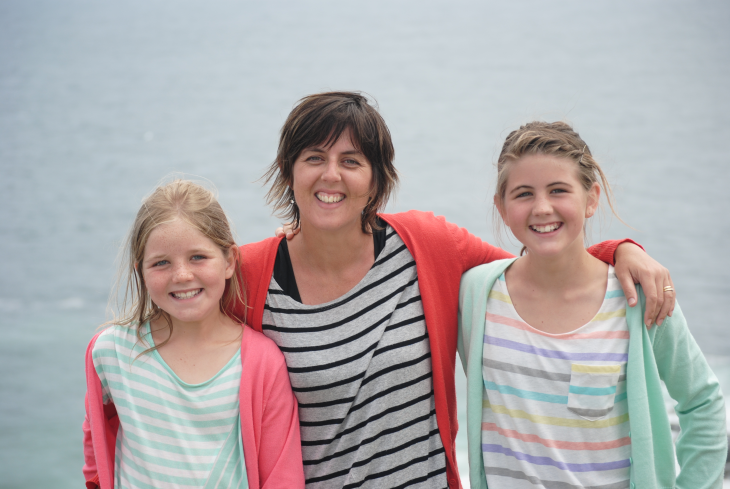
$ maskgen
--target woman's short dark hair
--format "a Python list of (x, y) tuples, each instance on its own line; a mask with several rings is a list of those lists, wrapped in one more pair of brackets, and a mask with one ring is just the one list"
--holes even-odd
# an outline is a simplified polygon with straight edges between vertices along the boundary
[(398, 183), (398, 174), (393, 164), (394, 150), (389, 129), (375, 107), (362, 94), (355, 92), (328, 92), (307, 96), (301, 99), (290, 113), (282, 128), (276, 160), (271, 165), (264, 176), (266, 184), (274, 180), (266, 196), (267, 204), (272, 205), (276, 216), (294, 222), (295, 227), (299, 226), (299, 209), (294, 201), (293, 182), (293, 166), (302, 151), (309, 147), (334, 144), (344, 132), (349, 130), (352, 144), (367, 158), (372, 167), (372, 177), (369, 201), (362, 212), (361, 224), (363, 232), (368, 233), (377, 228), (376, 213), (383, 210)]

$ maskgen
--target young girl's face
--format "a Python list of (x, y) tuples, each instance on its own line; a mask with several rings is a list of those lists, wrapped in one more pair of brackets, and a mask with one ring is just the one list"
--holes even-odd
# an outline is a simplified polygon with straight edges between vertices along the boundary
[(179, 218), (171, 222), (156, 227), (150, 234), (144, 252), (142, 267), (143, 277), (152, 301), (175, 320), (182, 322), (202, 322), (207, 319), (216, 317), (220, 312), (220, 300), (224, 292), (226, 280), (233, 275), (235, 267), (235, 246), (226, 254), (212, 241), (191, 225)]
[(600, 186), (596, 183), (586, 192), (578, 178), (577, 164), (569, 159), (540, 154), (523, 156), (510, 164), (505, 194), (502, 203), (495, 195), (495, 202), (502, 218), (515, 236), (528, 250), (534, 256), (553, 256), (573, 247), (577, 249), (583, 249), (583, 232), (585, 220), (594, 214), (598, 204), (600, 193)]

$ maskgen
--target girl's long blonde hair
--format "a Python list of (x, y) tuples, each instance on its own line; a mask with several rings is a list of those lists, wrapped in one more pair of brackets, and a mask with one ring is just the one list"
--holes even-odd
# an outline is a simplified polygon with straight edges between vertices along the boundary
[[(141, 324), (163, 318), (169, 329), (168, 339), (146, 350), (142, 354), (152, 351), (164, 345), (171, 337), (173, 325), (169, 315), (152, 302), (141, 271), (146, 244), (152, 231), (160, 225), (181, 219), (195, 228), (219, 247), (227, 258), (229, 254), (231, 246), (236, 244), (227, 218), (214, 193), (200, 185), (189, 180), (178, 179), (157, 188), (144, 200), (125, 243), (117, 283), (110, 301), (117, 303), (118, 316), (103, 325), (114, 325), (129, 326), (137, 325), (137, 337), (142, 341)], [(245, 293), (238, 249), (234, 255), (235, 265), (233, 277), (226, 280), (225, 290), (220, 300), (220, 311), (238, 323), (245, 322), (233, 313), (233, 306), (238, 303), (245, 304)]]

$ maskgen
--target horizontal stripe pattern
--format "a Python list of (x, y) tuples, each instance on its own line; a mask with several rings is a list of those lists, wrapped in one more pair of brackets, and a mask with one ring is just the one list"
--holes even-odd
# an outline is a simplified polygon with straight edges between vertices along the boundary
[(293, 390), (298, 400), (306, 487), (310, 489), (339, 488), (398, 488), (442, 489), (447, 487), (445, 454), (436, 422), (430, 348), (414, 259), (398, 235), (388, 226), (385, 245), (371, 269), (357, 286), (340, 298), (325, 304), (314, 306), (303, 305), (284, 293), (272, 276), (263, 318), (263, 333), (274, 341), (284, 354)]
[[(114, 402), (120, 421), (115, 457), (115, 488), (171, 488), (175, 487), (206, 488), (224, 487), (247, 488), (239, 423), (239, 396), (241, 369), (240, 351), (214, 376), (202, 384), (188, 384), (179, 379), (156, 351), (139, 356), (144, 350), (153, 345), (150, 335), (144, 333), (142, 342), (137, 338), (136, 327), (114, 326), (103, 332), (93, 346), (92, 357), (96, 371), (101, 381), (104, 403)], [(141, 331), (148, 333), (150, 325), (144, 324)]]
[(629, 420), (625, 386), (629, 334), (625, 319), (626, 301), (612, 267), (609, 267), (606, 293), (601, 307), (589, 323), (570, 333), (555, 335), (535, 329), (521, 319), (511, 300), (504, 275), (494, 285), (488, 297), (483, 356), (484, 394), (482, 416), (482, 449), (488, 485), (492, 487), (526, 488), (543, 487), (566, 489), (582, 487), (623, 488), (629, 485), (630, 453)]

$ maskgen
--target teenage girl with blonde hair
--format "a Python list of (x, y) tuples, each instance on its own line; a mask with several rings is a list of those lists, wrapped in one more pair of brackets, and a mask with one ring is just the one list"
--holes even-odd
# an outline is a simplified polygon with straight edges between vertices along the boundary
[(84, 428), (85, 479), (87, 487), (104, 489), (140, 487), (255, 488), (295, 488), (304, 486), (297, 404), (292, 392), (283, 355), (272, 341), (242, 323), (242, 319), (229, 312), (232, 304), (245, 302), (239, 255), (227, 218), (212, 192), (190, 181), (177, 180), (156, 189), (141, 205), (126, 246), (126, 287), (121, 318), (93, 338), (86, 352), (87, 395)]
[[(629, 306), (612, 267), (592, 257), (584, 246), (586, 221), (596, 212), (602, 189), (613, 209), (607, 179), (583, 139), (566, 123), (531, 122), (508, 135), (498, 161), (498, 181), (494, 201), (502, 220), (524, 246), (522, 257), (492, 262), (464, 273), (460, 293), (459, 348), (468, 383), (467, 421), (471, 486), (475, 488), (665, 488), (721, 488), (727, 448), (724, 400), (717, 381), (689, 331), (679, 305), (660, 328), (642, 328), (642, 310)], [(675, 401), (681, 429), (675, 450), (681, 473), (675, 474), (675, 451), (661, 388), (662, 380)], [(645, 300), (640, 290), (642, 308)]]

